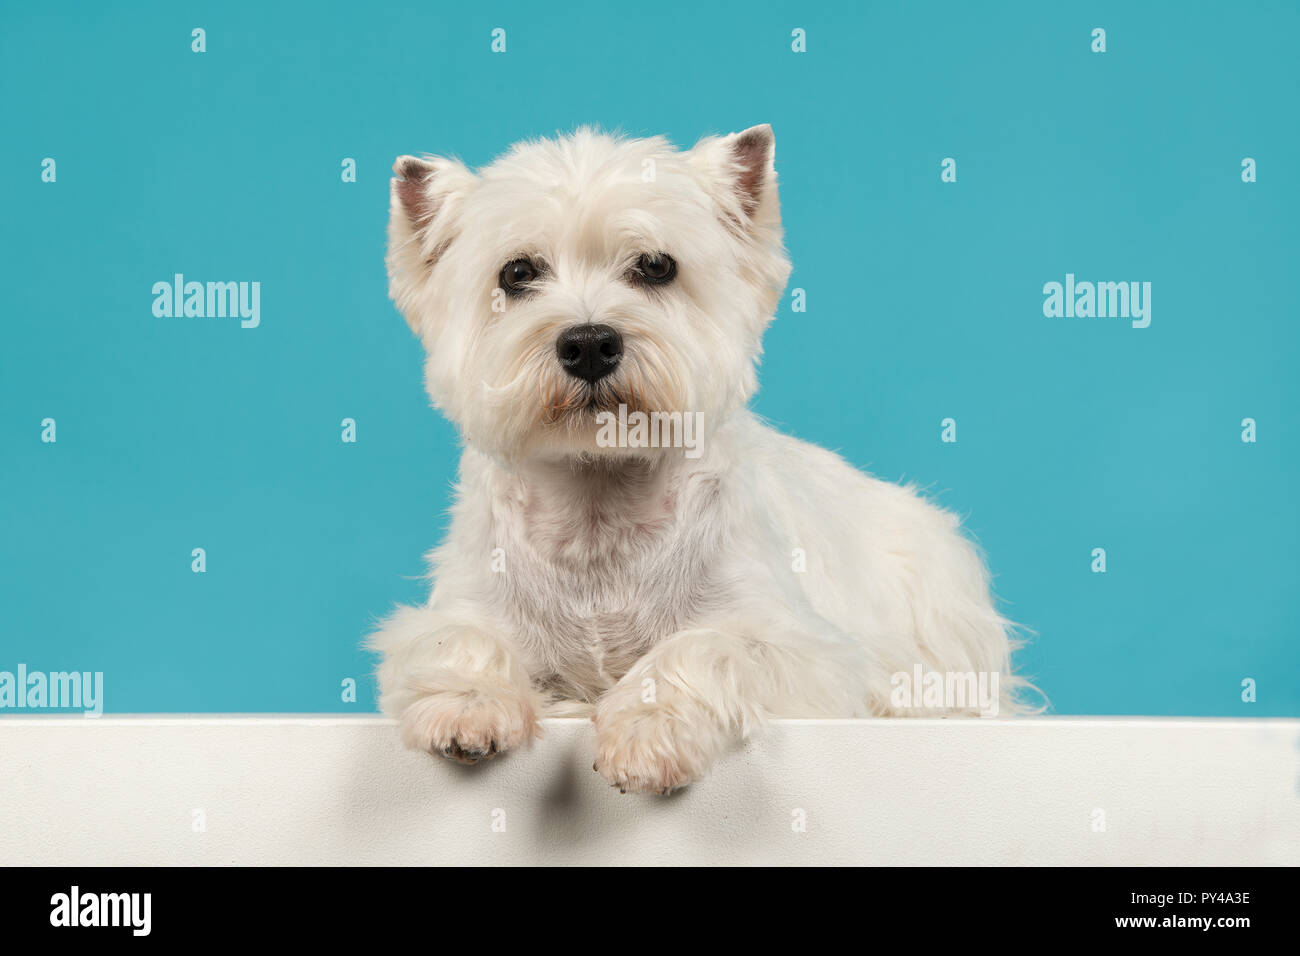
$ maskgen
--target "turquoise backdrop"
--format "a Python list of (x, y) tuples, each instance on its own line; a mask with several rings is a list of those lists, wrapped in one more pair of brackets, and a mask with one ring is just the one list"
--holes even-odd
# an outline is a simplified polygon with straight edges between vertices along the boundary
[[(0, 259), (6, 303), (0, 353), (0, 669), (103, 671), (108, 712), (371, 711), (373, 658), (359, 646), (367, 625), (395, 602), (422, 598), (422, 554), (439, 540), (456, 463), (456, 437), (422, 393), (419, 346), (386, 297), (383, 257), (389, 169), (399, 153), (450, 153), (482, 165), (513, 141), (589, 123), (691, 144), (699, 135), (773, 124), (788, 242), (807, 311), (793, 312), (789, 293), (767, 338), (757, 410), (788, 431), (831, 447), (881, 477), (914, 481), (962, 515), (987, 552), (1006, 613), (1037, 633), (1018, 660), (1064, 714), (1300, 715), (1299, 472), (1300, 324), (1294, 288), (1300, 216), (1300, 13), (1295, 3), (748, 3), (9, 3), (0, 14)], [(154, 316), (152, 286), (174, 277), (260, 282), (260, 323)], [(1149, 327), (1118, 319), (1045, 317), (1043, 286), (1077, 280), (1151, 282)], [(341, 442), (342, 419), (356, 420), (357, 442)], [(193, 548), (206, 549), (206, 572), (192, 572)], [(941, 441), (943, 419), (956, 420), (956, 443)], [(505, 29), (506, 52), (492, 52), (493, 29)], [(347, 677), (359, 682), (355, 703), (340, 692)]]

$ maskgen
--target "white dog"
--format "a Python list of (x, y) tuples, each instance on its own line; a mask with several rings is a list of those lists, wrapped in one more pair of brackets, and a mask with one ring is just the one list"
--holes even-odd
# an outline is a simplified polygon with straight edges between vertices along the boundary
[[(427, 349), (426, 385), (435, 405), (459, 428), (465, 444), (451, 532), (430, 558), (436, 583), (427, 606), (399, 608), (370, 639), (383, 656), (379, 671), (382, 708), (397, 718), (407, 745), (470, 763), (527, 743), (545, 714), (593, 714), (597, 770), (620, 790), (665, 793), (700, 777), (719, 753), (770, 717), (842, 717), (934, 713), (897, 697), (897, 674), (992, 674), (1004, 709), (1015, 701), (1007, 623), (995, 610), (982, 562), (953, 517), (907, 489), (866, 476), (832, 453), (771, 430), (749, 410), (763, 332), (776, 309), (791, 268), (783, 247), (771, 128), (762, 125), (678, 152), (661, 138), (628, 140), (585, 130), (554, 140), (524, 143), (476, 174), (454, 159), (401, 157), (393, 167), (388, 262), (391, 296)], [(642, 421), (654, 411), (650, 432), (698, 430), (679, 441), (647, 442), (645, 428), (614, 428), (609, 420)]]

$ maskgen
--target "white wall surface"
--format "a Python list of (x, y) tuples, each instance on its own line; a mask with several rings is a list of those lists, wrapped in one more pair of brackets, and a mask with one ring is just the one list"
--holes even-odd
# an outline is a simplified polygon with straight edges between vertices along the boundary
[[(1300, 721), (1072, 718), (993, 720), (783, 721), (718, 765), (709, 779), (667, 798), (619, 794), (591, 770), (591, 728), (585, 720), (547, 720), (544, 738), (528, 750), (470, 768), (399, 749), (393, 724), (379, 717), (17, 717), (0, 720), (0, 864), (982, 864), (1300, 864)], [(1095, 830), (1096, 811), (1104, 812), (1104, 830)]]

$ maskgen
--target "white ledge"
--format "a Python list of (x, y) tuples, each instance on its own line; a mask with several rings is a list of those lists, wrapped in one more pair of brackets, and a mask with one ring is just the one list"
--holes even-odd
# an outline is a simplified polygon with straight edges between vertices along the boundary
[(618, 794), (591, 770), (591, 726), (584, 720), (549, 720), (533, 747), (471, 768), (400, 749), (392, 722), (376, 717), (288, 716), (82, 717), (25, 716), (0, 719), (0, 865), (327, 864), (959, 864), (1300, 865), (1300, 720), (1057, 718), (1002, 720), (777, 721), (761, 736), (718, 763), (709, 778), (667, 798)]

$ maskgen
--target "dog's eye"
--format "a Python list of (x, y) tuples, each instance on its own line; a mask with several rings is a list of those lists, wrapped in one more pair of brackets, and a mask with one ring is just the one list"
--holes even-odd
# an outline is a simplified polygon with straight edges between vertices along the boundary
[(501, 271), (499, 278), (500, 287), (510, 296), (519, 296), (528, 291), (529, 284), (537, 277), (538, 271), (530, 259), (523, 258), (513, 260), (505, 265)]
[(663, 285), (672, 281), (676, 273), (676, 264), (674, 259), (665, 252), (655, 254), (644, 254), (639, 257), (635, 269), (638, 276), (649, 284), (656, 285)]

